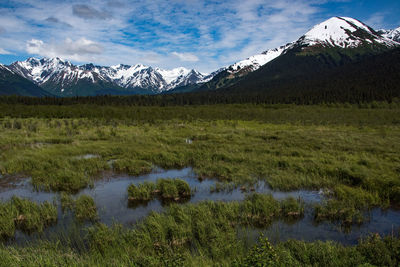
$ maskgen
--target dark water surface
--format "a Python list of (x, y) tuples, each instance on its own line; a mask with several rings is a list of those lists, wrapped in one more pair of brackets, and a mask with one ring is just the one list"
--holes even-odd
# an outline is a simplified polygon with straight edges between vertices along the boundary
[[(103, 179), (95, 181), (93, 187), (82, 190), (75, 197), (86, 193), (94, 198), (98, 210), (100, 221), (110, 226), (113, 222), (121, 223), (126, 226), (131, 226), (144, 218), (152, 211), (161, 211), (166, 207), (157, 199), (153, 200), (144, 205), (139, 205), (133, 208), (128, 206), (127, 188), (132, 183), (138, 184), (147, 181), (156, 181), (160, 178), (180, 178), (188, 182), (191, 188), (195, 190), (194, 196), (187, 202), (192, 203), (206, 200), (217, 201), (239, 201), (244, 199), (247, 193), (237, 189), (211, 193), (209, 189), (215, 186), (216, 180), (198, 180), (196, 175), (190, 168), (178, 170), (166, 170), (158, 169), (149, 174), (136, 177), (125, 175), (105, 175)], [(321, 240), (332, 240), (347, 244), (355, 244), (358, 239), (371, 233), (389, 234), (400, 227), (400, 211), (375, 209), (370, 212), (370, 221), (360, 226), (355, 226), (348, 232), (341, 229), (336, 224), (328, 223), (314, 224), (310, 208), (306, 209), (306, 214), (302, 220), (290, 223), (282, 221), (276, 221), (267, 229), (244, 228), (239, 230), (239, 235), (247, 242), (252, 243), (262, 233), (274, 242), (286, 240), (292, 238), (308, 241)], [(9, 199), (14, 195), (32, 200), (36, 202), (51, 201), (57, 200), (59, 212), (58, 223), (48, 228), (41, 234), (36, 233), (29, 236), (17, 230), (14, 242), (20, 243), (27, 242), (37, 239), (37, 237), (48, 238), (62, 234), (66, 235), (73, 224), (73, 217), (69, 213), (63, 214), (61, 210), (58, 193), (48, 192), (36, 192), (29, 183), (29, 179), (2, 177), (0, 181), (0, 199), (4, 201)], [(290, 196), (302, 198), (308, 207), (321, 201), (324, 197), (317, 191), (307, 191), (303, 190), (288, 192), (273, 191), (261, 181), (255, 188), (255, 192), (264, 193), (270, 193), (277, 199), (282, 199)]]

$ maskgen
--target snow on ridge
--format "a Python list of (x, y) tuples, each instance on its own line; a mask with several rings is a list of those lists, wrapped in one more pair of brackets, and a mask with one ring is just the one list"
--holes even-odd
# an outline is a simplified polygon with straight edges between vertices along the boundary
[(160, 91), (172, 89), (176, 85), (201, 82), (205, 75), (195, 70), (190, 70), (183, 67), (175, 68), (171, 70), (165, 70), (158, 68), (154, 68), (140, 64), (130, 66), (121, 64), (108, 67), (102, 66), (96, 66), (92, 64), (86, 64), (77, 66), (59, 58), (45, 58), (39, 59), (31, 57), (24, 61), (17, 61), (10, 66), (21, 75), (31, 80), (40, 85), (50, 81), (60, 84), (62, 88), (72, 83), (76, 83), (81, 79), (88, 79), (95, 83), (97, 79), (113, 83), (122, 87), (127, 88), (134, 87), (149, 88)]
[(381, 30), (377, 31), (382, 34), (380, 35), (386, 38), (394, 41), (398, 43), (400, 43), (400, 27), (390, 30)]
[(249, 67), (251, 68), (251, 71), (257, 70), (259, 68), (269, 62), (281, 55), (284, 52), (285, 48), (284, 46), (278, 48), (265, 51), (264, 53), (255, 55), (248, 58), (244, 60), (238, 62), (231, 65), (227, 68), (228, 72), (233, 73), (238, 71), (244, 68)]
[(0, 63), (0, 69), (3, 69), (12, 73), (15, 74), (13, 71), (6, 66)]
[(185, 76), (189, 74), (192, 71), (183, 67), (179, 67), (170, 70), (166, 70), (158, 68), (155, 69), (163, 78), (168, 84), (170, 84), (174, 81), (181, 76)]
[(353, 24), (359, 28), (360, 28), (370, 33), (372, 33), (369, 27), (358, 20), (348, 17), (337, 17), (344, 20), (347, 22), (349, 22)]
[[(299, 40), (300, 44), (305, 44), (311, 46), (316, 45), (331, 46), (335, 46), (343, 48), (354, 48), (359, 46), (365, 42), (371, 43), (375, 42), (390, 46), (396, 45), (396, 43), (389, 39), (380, 36), (373, 32), (370, 27), (355, 19), (347, 17), (333, 17), (325, 21), (316, 25), (301, 38)], [(368, 34), (368, 36), (362, 38), (352, 34), (359, 30), (361, 30)]]

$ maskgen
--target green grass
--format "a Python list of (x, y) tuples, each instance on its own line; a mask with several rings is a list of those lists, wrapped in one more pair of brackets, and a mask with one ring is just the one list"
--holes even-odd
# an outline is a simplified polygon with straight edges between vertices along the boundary
[(153, 183), (149, 182), (145, 182), (143, 183), (138, 185), (132, 184), (128, 187), (128, 197), (130, 201), (148, 201), (154, 198), (156, 187), (157, 186)]
[(64, 192), (61, 192), (60, 197), (61, 207), (63, 212), (65, 212), (69, 210), (73, 210), (74, 205), (75, 203), (73, 198), (68, 194)]
[(279, 201), (275, 200), (271, 195), (267, 195), (254, 193), (247, 196), (244, 201), (240, 204), (239, 209), (239, 215), (241, 219), (241, 223), (248, 225), (252, 225), (264, 227), (269, 225), (270, 223), (278, 218), (289, 219), (287, 220), (301, 218), (304, 214), (304, 204), (301, 199), (297, 199), (297, 200), (292, 197)]
[(42, 232), (44, 228), (57, 222), (57, 206), (47, 201), (39, 204), (30, 201), (30, 200), (21, 198), (14, 196), (12, 199), (6, 202), (0, 202), (0, 237), (3, 239), (7, 239), (13, 237), (16, 229), (18, 229), (28, 233), (37, 232)]
[(364, 212), (380, 205), (382, 208), (389, 207), (389, 197), (387, 196), (383, 199), (381, 199), (377, 192), (372, 193), (359, 187), (353, 187), (346, 185), (337, 185), (334, 189), (332, 196), (328, 196), (329, 198), (322, 203), (315, 206), (314, 216), (316, 222), (319, 222), (327, 220), (334, 222), (339, 222), (345, 226), (349, 226), (352, 224), (361, 224), (367, 219), (363, 214)]
[(17, 217), (17, 210), (13, 204), (9, 201), (10, 202), (0, 202), (0, 238), (3, 239), (7, 239), (14, 236), (15, 230), (16, 229), (15, 224), (15, 220)]
[(149, 182), (145, 182), (138, 185), (132, 184), (128, 187), (128, 200), (131, 202), (147, 202), (155, 198), (155, 197), (159, 197), (163, 200), (167, 200), (178, 201), (184, 199), (190, 198), (192, 194), (190, 187), (188, 183), (180, 179), (175, 179), (168, 178), (164, 179), (158, 179), (156, 183)]
[(167, 199), (173, 199), (177, 200), (181, 198), (186, 198), (191, 196), (191, 190), (187, 182), (184, 181), (180, 179), (159, 179), (158, 178), (156, 187), (160, 194), (162, 198)]
[(78, 221), (82, 222), (86, 220), (95, 221), (98, 219), (98, 215), (96, 206), (94, 200), (91, 196), (86, 195), (82, 195), (76, 199), (74, 205), (74, 212), (75, 216)]

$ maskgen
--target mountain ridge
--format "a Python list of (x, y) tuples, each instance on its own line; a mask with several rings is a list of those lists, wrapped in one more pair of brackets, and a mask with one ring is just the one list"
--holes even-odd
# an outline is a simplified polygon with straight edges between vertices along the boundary
[(87, 88), (92, 84), (96, 87), (101, 87), (101, 91), (106, 92), (108, 88), (128, 94), (133, 93), (145, 93), (152, 94), (170, 90), (174, 88), (200, 82), (207, 81), (208, 74), (204, 74), (193, 69), (191, 70), (181, 67), (170, 70), (165, 70), (140, 64), (132, 65), (125, 65), (121, 64), (108, 67), (91, 64), (75, 65), (68, 61), (63, 60), (59, 58), (45, 58), (39, 59), (31, 57), (24, 61), (17, 61), (8, 66), (9, 69), (27, 79), (59, 96), (65, 96), (72, 95), (73, 88), (80, 84), (85, 83)]

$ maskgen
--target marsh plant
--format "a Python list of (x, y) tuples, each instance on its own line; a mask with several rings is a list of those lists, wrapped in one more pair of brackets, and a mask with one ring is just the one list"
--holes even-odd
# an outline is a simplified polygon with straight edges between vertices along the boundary
[(85, 195), (81, 195), (81, 196), (77, 198), (74, 204), (74, 214), (78, 221), (86, 221), (84, 220), (96, 221), (98, 218), (97, 208), (95, 204), (94, 200), (91, 196)]
[(8, 238), (13, 237), (16, 229), (18, 229), (28, 233), (37, 232), (42, 232), (44, 228), (57, 222), (57, 208), (55, 204), (46, 201), (42, 203), (38, 204), (26, 199), (21, 198), (14, 196), (9, 201), (0, 203), (0, 236), (3, 238)]
[(128, 199), (131, 203), (138, 202), (147, 202), (157, 197), (163, 200), (167, 200), (178, 201), (190, 198), (192, 194), (191, 188), (187, 182), (181, 179), (174, 179), (169, 178), (165, 179), (158, 179), (156, 183), (150, 182), (145, 182), (137, 185), (131, 184), (128, 188)]
[(71, 211), (74, 213), (75, 217), (79, 222), (90, 221), (97, 221), (98, 217), (97, 207), (96, 207), (94, 199), (88, 195), (82, 195), (75, 199), (70, 195), (64, 192), (60, 194), (61, 207), (63, 212)]

